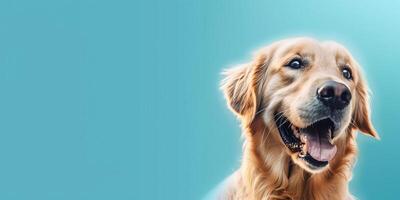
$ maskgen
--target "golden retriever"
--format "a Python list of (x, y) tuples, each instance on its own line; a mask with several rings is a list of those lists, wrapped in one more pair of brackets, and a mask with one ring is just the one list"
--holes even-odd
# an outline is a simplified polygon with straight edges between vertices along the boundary
[(357, 149), (355, 137), (358, 130), (375, 138), (378, 136), (370, 120), (368, 97), (368, 89), (363, 79), (359, 65), (343, 45), (330, 41), (322, 42), (309, 38), (293, 38), (276, 42), (258, 51), (251, 62), (226, 71), (221, 87), (224, 93), (229, 107), (238, 117), (241, 121), (245, 140), (241, 167), (226, 180), (225, 186), (219, 197), (221, 199), (247, 199), (251, 200), (266, 199), (323, 200), (334, 200), (353, 199), (348, 189), (352, 168), (356, 158)]

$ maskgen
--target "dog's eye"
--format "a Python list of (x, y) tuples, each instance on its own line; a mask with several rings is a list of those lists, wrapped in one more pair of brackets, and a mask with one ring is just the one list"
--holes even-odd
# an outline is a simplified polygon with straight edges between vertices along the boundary
[(352, 78), (351, 70), (348, 68), (346, 67), (342, 69), (342, 73), (345, 78), (349, 80), (353, 79)]
[(290, 64), (285, 65), (293, 69), (299, 69), (303, 67), (303, 63), (301, 59), (296, 58), (292, 60), (288, 63)]

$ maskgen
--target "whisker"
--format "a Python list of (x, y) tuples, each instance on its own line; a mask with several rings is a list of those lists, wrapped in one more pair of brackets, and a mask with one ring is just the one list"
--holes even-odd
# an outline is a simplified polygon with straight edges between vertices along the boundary
[(267, 106), (263, 108), (256, 112), (255, 115), (257, 115), (266, 110)]

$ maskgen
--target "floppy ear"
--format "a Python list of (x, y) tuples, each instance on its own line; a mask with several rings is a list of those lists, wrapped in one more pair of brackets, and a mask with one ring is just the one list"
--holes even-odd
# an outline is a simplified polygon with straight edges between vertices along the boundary
[(225, 77), (221, 84), (221, 89), (223, 90), (228, 106), (237, 116), (241, 118), (244, 124), (248, 124), (252, 122), (255, 116), (257, 109), (258, 104), (256, 91), (260, 80), (261, 72), (263, 68), (265, 60), (265, 55), (259, 55), (252, 63), (240, 65), (240, 66), (230, 69), (224, 71), (223, 74)]
[(368, 89), (365, 83), (361, 78), (359, 83), (356, 89), (357, 93), (357, 100), (353, 116), (353, 120), (355, 128), (356, 128), (362, 132), (373, 137), (379, 140), (379, 136), (375, 130), (372, 124), (370, 117), (369, 100)]

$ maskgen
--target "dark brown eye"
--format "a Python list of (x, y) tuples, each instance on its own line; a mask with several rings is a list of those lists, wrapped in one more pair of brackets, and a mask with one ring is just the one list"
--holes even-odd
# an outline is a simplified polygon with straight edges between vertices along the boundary
[(352, 74), (350, 69), (346, 67), (342, 69), (342, 74), (346, 79), (351, 80), (352, 78)]
[(301, 59), (296, 58), (292, 60), (285, 66), (292, 68), (293, 69), (299, 69), (303, 67), (303, 63)]

